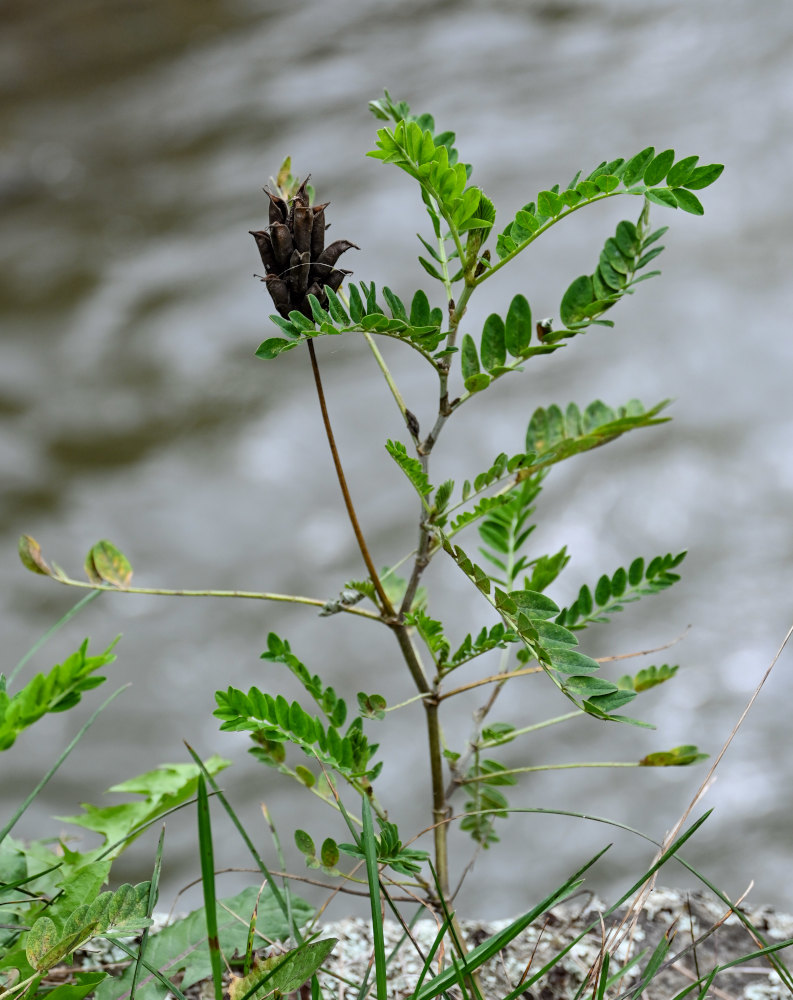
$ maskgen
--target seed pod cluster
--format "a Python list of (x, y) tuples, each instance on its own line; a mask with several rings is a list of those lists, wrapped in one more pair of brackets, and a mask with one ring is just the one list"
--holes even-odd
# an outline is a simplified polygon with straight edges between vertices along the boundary
[(355, 244), (346, 240), (338, 240), (325, 247), (325, 210), (329, 203), (311, 206), (306, 191), (308, 177), (303, 181), (290, 203), (264, 189), (269, 199), (269, 226), (264, 230), (250, 231), (256, 242), (265, 271), (264, 281), (277, 310), (284, 318), (294, 309), (311, 319), (313, 314), (307, 296), (314, 294), (324, 309), (328, 304), (326, 288), (337, 291), (345, 277), (353, 272), (335, 267), (340, 255), (350, 248), (359, 249)]

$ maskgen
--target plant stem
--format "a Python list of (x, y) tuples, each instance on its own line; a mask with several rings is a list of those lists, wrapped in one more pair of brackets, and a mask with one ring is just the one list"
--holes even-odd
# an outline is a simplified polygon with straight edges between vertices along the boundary
[[(337, 476), (351, 523), (363, 558), (382, 605), (383, 620), (392, 628), (408, 668), (419, 692), (423, 695), (430, 695), (432, 691), (419, 657), (410, 637), (407, 627), (398, 615), (386, 594), (373, 563), (359, 524), (346, 483), (328, 414), (313, 342), (309, 340), (308, 345), (323, 421)], [(436, 823), (446, 815), (442, 767), (442, 753), (437, 700), (425, 700), (425, 712), (431, 762), (431, 772), (433, 811)], [(435, 829), (435, 849), (439, 876), (445, 892), (448, 887), (448, 860), (446, 848), (446, 825), (442, 824)]]
[(536, 666), (517, 669), (509, 672), (503, 672), (480, 679), (438, 695), (438, 701), (440, 702), (464, 692), (487, 684), (496, 683), (501, 684), (505, 681), (512, 678), (541, 672), (544, 669), (540, 666)]
[[(206, 597), (252, 599), (300, 604), (324, 608), (330, 603), (323, 599), (267, 592), (173, 589), (133, 587), (121, 588), (111, 584), (99, 584), (77, 580), (67, 577), (53, 574), (51, 578), (62, 585), (97, 591), (105, 591), (117, 593), (185, 597)], [(339, 605), (338, 611), (378, 621), (382, 620), (380, 615), (352, 606)]]
[(310, 338), (307, 343), (324, 426), (336, 473), (350, 522), (364, 562), (380, 601), (384, 616), (388, 619), (396, 619), (396, 613), (385, 591), (375, 568), (367, 545), (362, 533), (347, 485), (329, 418), (313, 342)]
[[(576, 710), (556, 717), (550, 718), (535, 724), (510, 731), (508, 735), (510, 741), (518, 736), (532, 732), (567, 721), (571, 719), (586, 714), (581, 710)], [(486, 749), (496, 746), (503, 745), (504, 740), (487, 740), (479, 743), (479, 750)]]
[(408, 416), (408, 411), (403, 398), (378, 348), (374, 339), (370, 333), (364, 332), (364, 337), (390, 389), (405, 422), (407, 428), (416, 446), (420, 443), (416, 433), (417, 423)]
[[(637, 760), (628, 762), (575, 762), (563, 764), (556, 764), (529, 766), (500, 770), (497, 773), (499, 777), (508, 775), (541, 771), (583, 768), (611, 768), (634, 767), (642, 766)], [(484, 773), (476, 776), (458, 779), (458, 784), (468, 784), (492, 779), (492, 774)]]

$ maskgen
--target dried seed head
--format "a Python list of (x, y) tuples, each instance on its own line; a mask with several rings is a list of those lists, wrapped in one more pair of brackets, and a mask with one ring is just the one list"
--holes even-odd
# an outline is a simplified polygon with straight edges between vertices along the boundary
[(277, 310), (285, 318), (295, 309), (311, 319), (313, 313), (307, 296), (314, 295), (324, 309), (328, 304), (327, 288), (337, 291), (346, 276), (353, 272), (334, 267), (340, 256), (350, 248), (358, 248), (355, 243), (339, 239), (325, 248), (324, 241), (326, 228), (325, 211), (330, 202), (310, 206), (307, 190), (308, 176), (299, 187), (290, 203), (264, 188), (269, 200), (269, 227), (263, 230), (250, 231), (256, 242), (265, 271), (264, 281)]

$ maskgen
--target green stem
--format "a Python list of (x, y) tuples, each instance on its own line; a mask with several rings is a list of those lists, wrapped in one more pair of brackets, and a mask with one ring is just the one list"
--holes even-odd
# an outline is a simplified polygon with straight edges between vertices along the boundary
[(411, 421), (405, 402), (371, 334), (365, 331), (364, 336), (377, 363), (380, 368), (396, 402), (415, 445), (418, 446), (419, 440), (415, 430), (416, 424)]
[[(186, 597), (206, 597), (251, 599), (300, 604), (324, 608), (329, 603), (325, 600), (300, 596), (266, 592), (174, 589), (131, 587), (122, 588), (109, 584), (98, 584), (76, 580), (65, 576), (53, 575), (52, 579), (64, 585), (100, 592), (104, 591), (118, 593)], [(339, 611), (378, 621), (382, 620), (380, 616), (372, 612), (350, 606), (339, 605)]]
[[(584, 714), (582, 710), (577, 710), (544, 721), (533, 725), (510, 731), (508, 735), (510, 743), (513, 738), (557, 724), (561, 723)], [(488, 740), (478, 744), (480, 750), (502, 745), (508, 741), (504, 740)]]
[(551, 227), (569, 216), (583, 207), (620, 195), (632, 193), (626, 190), (604, 193), (589, 199), (584, 200), (555, 217), (550, 219), (534, 232), (531, 236), (491, 267), (487, 268), (479, 278), (474, 280), (474, 286), (477, 287), (494, 274), (524, 250)]
[[(502, 770), (497, 771), (498, 777), (515, 774), (552, 770), (557, 770), (583, 768), (611, 768), (634, 767), (643, 766), (638, 762), (575, 762), (564, 764), (529, 766)], [(473, 782), (486, 781), (493, 779), (493, 774), (488, 773), (470, 777), (457, 779), (459, 784), (468, 784)]]

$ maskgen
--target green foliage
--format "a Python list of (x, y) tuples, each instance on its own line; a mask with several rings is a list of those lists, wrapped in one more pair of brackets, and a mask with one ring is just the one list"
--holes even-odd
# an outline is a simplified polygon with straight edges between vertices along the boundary
[(270, 662), (284, 663), (303, 685), (306, 690), (314, 699), (333, 727), (341, 727), (347, 719), (347, 706), (345, 701), (339, 698), (333, 687), (324, 685), (318, 675), (311, 675), (307, 668), (291, 651), (291, 647), (287, 641), (270, 632), (267, 639), (267, 650), (261, 654), (261, 659)]
[(80, 648), (62, 663), (55, 666), (46, 674), (37, 674), (21, 689), (11, 696), (7, 691), (5, 677), (0, 673), (0, 750), (8, 750), (21, 732), (32, 725), (46, 714), (67, 711), (81, 701), (82, 694), (102, 684), (107, 679), (94, 673), (116, 659), (112, 651), (118, 641), (117, 637), (101, 655), (88, 656), (88, 639), (84, 640)]
[(560, 318), (566, 329), (562, 331), (549, 331), (544, 334), (543, 342), (552, 343), (584, 331), (592, 324), (612, 326), (612, 321), (599, 318), (626, 294), (633, 294), (633, 285), (662, 273), (656, 270), (645, 272), (637, 277), (637, 273), (663, 251), (663, 246), (653, 245), (669, 228), (664, 226), (647, 235), (644, 220), (647, 212), (643, 211), (636, 225), (626, 220), (619, 222), (615, 235), (607, 240), (594, 273), (576, 278), (564, 293), (559, 310)]
[(229, 984), (229, 1000), (263, 1000), (264, 997), (273, 996), (277, 997), (295, 992), (320, 968), (338, 941), (334, 937), (304, 944), (283, 954), (275, 955), (265, 959), (256, 959), (253, 971), (242, 977), (233, 977)]
[(502, 763), (488, 759), (480, 759), (478, 753), (466, 775), (470, 782), (465, 786), (470, 796), (464, 807), (465, 816), (460, 823), (460, 829), (469, 833), (473, 840), (486, 849), (500, 840), (495, 832), (494, 823), (495, 818), (506, 818), (509, 805), (505, 795), (494, 786), (508, 786), (517, 784), (516, 778), (512, 775), (503, 773), (506, 769)]
[(336, 866), (338, 862), (340, 853), (339, 848), (334, 839), (329, 837), (325, 838), (321, 846), (320, 853), (318, 858), (313, 839), (304, 830), (296, 829), (294, 836), (295, 843), (298, 849), (304, 856), (307, 867), (314, 869), (320, 869), (330, 876), (338, 876), (339, 872)]
[(665, 664), (659, 667), (652, 666), (639, 670), (635, 676), (625, 675), (618, 680), (618, 687), (641, 692), (650, 689), (671, 679), (677, 673), (678, 667)]
[[(113, 847), (108, 856), (115, 857), (151, 822), (177, 806), (186, 802), (196, 794), (199, 769), (195, 764), (170, 763), (108, 788), (109, 793), (143, 796), (142, 800), (101, 807), (82, 802), (83, 814), (58, 817), (61, 821), (76, 825), (101, 835), (107, 847)], [(204, 764), (210, 774), (216, 774), (230, 765), (230, 761), (213, 755)]]
[[(547, 341), (531, 347), (531, 310), (528, 302), (523, 295), (515, 295), (511, 302), (505, 320), (496, 313), (489, 315), (485, 322), (478, 351), (473, 337), (468, 334), (464, 335), (461, 348), (461, 364), (465, 390), (472, 394), (484, 390), (496, 379), (511, 372), (523, 372), (520, 363), (534, 356), (553, 353), (560, 345)], [(508, 363), (507, 353), (517, 360)]]
[[(392, 707), (426, 712), (437, 872), (436, 893), (422, 874), (427, 852), (406, 846), (372, 788), (382, 766), (363, 728), (384, 720), (390, 707), (379, 693), (382, 657), (378, 646), (362, 646), (367, 687), (352, 704), (297, 657), (286, 640), (270, 631), (262, 661), (285, 666), (313, 701), (312, 708), (257, 687), (217, 691), (215, 715), (226, 732), (249, 732), (253, 757), (308, 789), (349, 823), (355, 843), (340, 844), (329, 834), (318, 844), (302, 829), (293, 837), (308, 866), (332, 878), (350, 878), (337, 867), (342, 855), (365, 861), (378, 951), (377, 990), (386, 993), (379, 895), (390, 879), (377, 869), (386, 866), (437, 902), (451, 889), (445, 817), (454, 813), (453, 797), (466, 788), (461, 827), (483, 849), (497, 842), (496, 823), (510, 811), (505, 789), (517, 783), (516, 773), (571, 764), (510, 767), (483, 754), (583, 712), (598, 720), (645, 725), (619, 713), (632, 699), (677, 675), (677, 666), (649, 666), (613, 681), (606, 668), (579, 648), (580, 631), (673, 584), (685, 553), (638, 560), (580, 588), (573, 603), (560, 608), (551, 595), (570, 558), (566, 545), (544, 553), (533, 535), (541, 491), (553, 466), (636, 430), (664, 423), (667, 400), (647, 409), (635, 398), (614, 409), (597, 399), (582, 410), (576, 405), (538, 407), (529, 418), (522, 452), (503, 451), (479, 474), (465, 468), (433, 487), (429, 468), (437, 438), (458, 407), (537, 355), (550, 355), (592, 325), (613, 326), (606, 312), (650, 276), (666, 227), (651, 229), (649, 217), (653, 204), (703, 214), (696, 192), (716, 181), (723, 167), (648, 147), (630, 158), (605, 160), (588, 175), (538, 192), (485, 250), (497, 213), (486, 193), (470, 183), (472, 168), (459, 158), (454, 133), (437, 131), (432, 115), (417, 115), (387, 93), (369, 106), (382, 125), (370, 156), (396, 166), (416, 181), (432, 230), (420, 239), (419, 268), (443, 285), (442, 309), (420, 288), (409, 301), (366, 280), (341, 286), (350, 273), (334, 267), (348, 240), (324, 248), (325, 209), (284, 162), (270, 196), (270, 226), (254, 233), (278, 314), (271, 317), (279, 334), (264, 341), (255, 354), (270, 360), (316, 337), (355, 333), (371, 347), (375, 333), (406, 343), (431, 367), (437, 411), (422, 429), (378, 349), (372, 349), (416, 452), (393, 438), (385, 446), (422, 503), (416, 547), (375, 577), (374, 562), (345, 489), (345, 501), (369, 577), (351, 581), (331, 601), (263, 592), (258, 598), (312, 605), (323, 615), (357, 614), (393, 633), (416, 692)], [(131, 966), (120, 979), (95, 982), (97, 1000), (115, 1000), (132, 992), (141, 1000), (160, 1000), (168, 990), (177, 996), (214, 970), (216, 995), (220, 993), (220, 956), (245, 955), (243, 973), (229, 986), (231, 1000), (295, 992), (321, 966), (333, 941), (301, 943), (299, 930), (311, 912), (306, 903), (273, 889), (272, 877), (212, 776), (228, 763), (214, 756), (204, 765), (166, 765), (110, 790), (144, 798), (101, 808), (89, 805), (67, 821), (101, 834), (103, 846), (83, 855), (62, 844), (0, 842), (0, 889), (5, 927), (0, 928), (0, 966), (27, 978), (22, 990), (89, 938), (147, 926), (156, 895), (159, 855), (152, 884), (103, 893), (112, 860), (145, 826), (198, 793), (205, 907), (142, 944), (136, 965), (154, 977), (138, 983)], [(639, 196), (643, 206), (636, 222), (622, 220), (604, 244), (593, 272), (573, 279), (562, 297), (558, 331), (551, 320), (534, 321), (529, 301), (521, 292), (488, 314), (480, 331), (462, 328), (471, 297), (482, 283), (575, 210), (620, 194)], [(9, 749), (20, 732), (48, 712), (64, 711), (103, 680), (95, 672), (113, 659), (111, 651), (89, 658), (86, 642), (75, 655), (11, 696), (0, 678), (0, 749)], [(252, 890), (215, 905), (207, 783), (225, 806), (270, 886), (260, 894)], [(472, 626), (460, 643), (428, 609), (424, 572), (441, 550), (490, 605), (489, 620)], [(565, 715), (514, 726), (487, 717), (506, 684), (537, 684), (545, 675), (576, 708)], [(417, 1000), (426, 1000), (462, 982), (478, 962), (578, 885), (578, 874), (528, 915), (414, 992)], [(107, 540), (93, 545), (84, 563), (90, 587), (132, 591), (130, 561)], [(462, 746), (446, 745), (441, 720), (448, 698), (480, 690), (484, 700), (474, 713), (474, 731)], [(82, 585), (45, 560), (33, 537), (21, 538), (19, 556), (28, 570), (66, 585)], [(688, 766), (705, 758), (693, 745), (683, 745), (641, 757), (643, 767)], [(254, 930), (272, 939), (294, 936), (297, 947), (276, 958), (252, 961)], [(448, 674), (493, 651), (490, 669), (453, 687)], [(456, 542), (456, 535), (475, 523), (479, 535), (478, 562)], [(351, 825), (344, 798), (351, 795), (363, 805), (363, 835)], [(594, 987), (599, 1000), (619, 976), (604, 965)], [(56, 1000), (83, 1000), (82, 981)], [(658, 951), (643, 972), (649, 982), (664, 955)], [(366, 596), (376, 608), (356, 606)], [(407, 562), (404, 579), (393, 571)], [(430, 656), (418, 656), (419, 639)]]
[[(414, 875), (418, 873), (429, 856), (426, 851), (405, 847), (399, 838), (399, 834), (396, 824), (378, 818), (380, 829), (380, 837), (375, 836), (376, 856), (378, 864), (387, 865), (400, 874), (409, 875)], [(338, 845), (338, 850), (345, 855), (361, 860), (365, 858), (364, 849), (356, 844), (343, 843)]]
[(707, 754), (700, 753), (695, 745), (682, 745), (667, 751), (651, 753), (644, 757), (639, 763), (643, 766), (663, 767), (672, 766), (687, 766), (707, 759)]
[(674, 151), (668, 150), (656, 156), (653, 147), (648, 147), (627, 160), (620, 158), (602, 162), (583, 180), (579, 171), (563, 191), (558, 184), (547, 190), (541, 191), (534, 201), (525, 204), (498, 237), (496, 249), (500, 260), (512, 259), (552, 225), (584, 206), (620, 194), (642, 195), (650, 202), (700, 215), (705, 211), (693, 192), (710, 185), (722, 174), (723, 166), (719, 164), (695, 166), (699, 157), (687, 157), (674, 162)]
[[(147, 962), (172, 980), (181, 972), (180, 987), (182, 991), (212, 975), (203, 907), (166, 927), (149, 939), (146, 955)], [(260, 894), (258, 886), (252, 886), (232, 897), (217, 901), (217, 912), (220, 949), (228, 957), (245, 953), (250, 918), (255, 906), (257, 911), (256, 928), (258, 940), (286, 940), (290, 933), (289, 926), (269, 887), (265, 887)], [(130, 966), (117, 978), (105, 980), (97, 989), (96, 1000), (118, 1000), (128, 994), (134, 969)], [(160, 981), (150, 978), (137, 991), (138, 1000), (164, 1000), (169, 990)], [(302, 926), (313, 916), (313, 908), (294, 894), (291, 901), (292, 912), (298, 926)]]
[(670, 403), (667, 399), (646, 411), (639, 400), (634, 399), (615, 410), (598, 400), (590, 403), (582, 413), (574, 403), (569, 404), (564, 413), (557, 405), (536, 409), (528, 425), (526, 437), (526, 451), (535, 453), (537, 457), (530, 469), (524, 469), (521, 475), (526, 475), (535, 469), (557, 463), (578, 454), (607, 443), (627, 432), (638, 428), (654, 426), (666, 422), (670, 418), (656, 416)]
[(216, 691), (217, 708), (214, 713), (222, 721), (221, 730), (226, 731), (252, 731), (254, 744), (251, 753), (263, 762), (275, 767), (284, 761), (284, 744), (290, 743), (299, 748), (308, 756), (331, 768), (348, 780), (366, 778), (373, 781), (382, 766), (369, 767), (378, 745), (369, 743), (362, 729), (360, 716), (354, 719), (343, 735), (335, 725), (324, 726), (317, 717), (312, 717), (295, 701), (289, 703), (281, 694), (274, 698), (254, 687), (250, 688), (247, 694), (230, 686), (226, 691)]
[(420, 290), (414, 294), (409, 311), (398, 296), (386, 287), (382, 289), (391, 317), (378, 301), (374, 282), (368, 285), (361, 281), (360, 286), (351, 285), (349, 289), (349, 302), (345, 303), (331, 288), (327, 287), (328, 309), (324, 310), (314, 294), (309, 296), (313, 313), (313, 321), (295, 310), (286, 318), (274, 314), (269, 317), (287, 337), (267, 338), (254, 353), (261, 359), (270, 360), (317, 336), (332, 336), (348, 333), (373, 333), (406, 342), (434, 365), (432, 355), (447, 335), (441, 329), (444, 314), (440, 308), (430, 306), (426, 293)]
[(541, 489), (541, 477), (534, 477), (523, 481), (510, 491), (507, 502), (494, 508), (481, 519), (478, 529), (483, 545), (478, 551), (498, 570), (500, 575), (492, 577), (493, 581), (505, 589), (512, 589), (518, 576), (530, 565), (529, 556), (519, 554), (534, 530), (535, 525), (526, 523), (536, 510), (533, 504)]
[(66, 959), (77, 949), (93, 938), (110, 934), (124, 934), (150, 925), (151, 921), (147, 915), (149, 882), (134, 886), (127, 884), (115, 891), (102, 893), (90, 904), (84, 904), (71, 912), (63, 926), (59, 928), (49, 916), (41, 916), (33, 925), (27, 935), (26, 954), (29, 963), (38, 972), (45, 972)]
[(405, 474), (426, 506), (426, 499), (434, 488), (430, 483), (420, 461), (408, 455), (406, 446), (400, 442), (388, 440), (385, 447), (388, 452)]
[(583, 584), (575, 601), (568, 607), (562, 609), (555, 621), (569, 629), (581, 629), (592, 623), (609, 621), (609, 616), (624, 609), (624, 605), (638, 600), (643, 596), (656, 594), (670, 587), (681, 578), (673, 570), (681, 564), (686, 555), (685, 551), (675, 555), (656, 556), (646, 564), (643, 558), (634, 559), (627, 570), (621, 566), (610, 576), (602, 575), (593, 589)]

